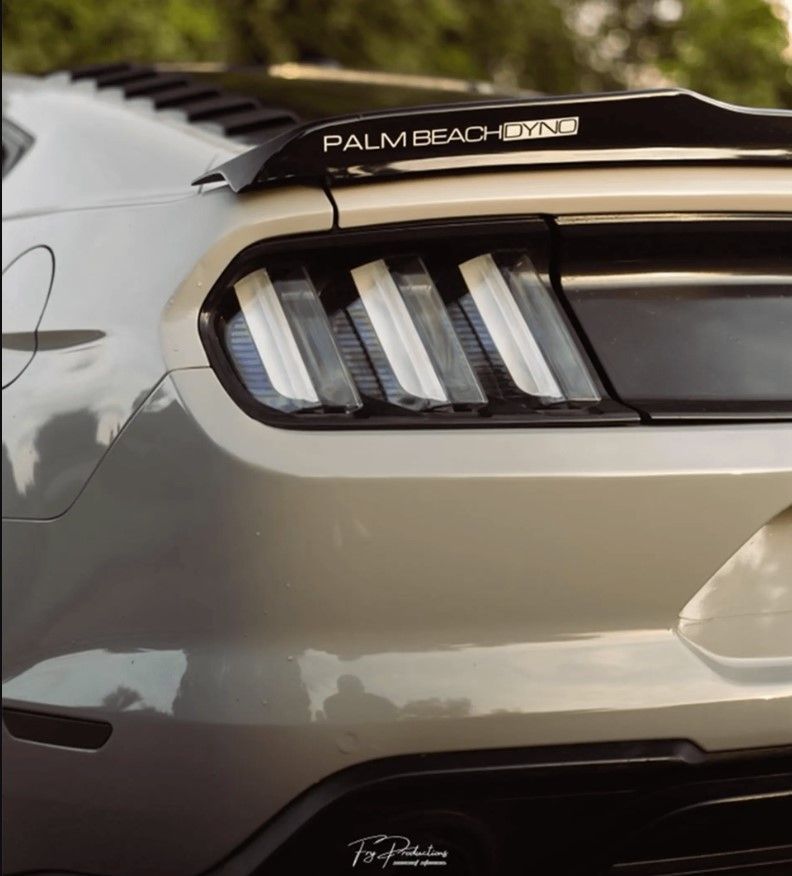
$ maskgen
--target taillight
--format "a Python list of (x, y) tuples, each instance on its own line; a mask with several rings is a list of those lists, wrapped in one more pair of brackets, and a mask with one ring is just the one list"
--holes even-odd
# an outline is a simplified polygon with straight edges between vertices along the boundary
[(634, 419), (633, 413), (608, 399), (546, 274), (540, 234), (531, 222), (516, 231), (514, 222), (498, 234), (433, 228), (408, 234), (352, 235), (290, 243), (281, 250), (271, 245), (244, 254), (213, 291), (202, 314), (203, 335), (213, 363), (235, 397), (254, 415), (281, 425), (482, 425), (518, 421), (573, 421)]
[(262, 403), (282, 411), (319, 410), (355, 410), (361, 406), (360, 397), (339, 351), (328, 319), (307, 271), (300, 269), (271, 277), (266, 268), (258, 268), (234, 282), (233, 289), (239, 310), (226, 326), (224, 340), (231, 360), (249, 391)]

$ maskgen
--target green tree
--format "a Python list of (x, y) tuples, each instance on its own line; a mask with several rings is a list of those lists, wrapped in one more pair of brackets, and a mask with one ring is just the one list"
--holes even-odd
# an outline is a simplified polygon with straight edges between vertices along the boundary
[(126, 60), (142, 61), (223, 59), (228, 36), (220, 5), (197, 0), (3, 0), (3, 69), (36, 73), (96, 62)]
[(723, 100), (750, 105), (773, 106), (792, 106), (792, 68), (782, 57), (788, 39), (781, 24), (764, 0), (688, 0), (671, 45), (659, 60), (660, 69), (681, 84)]
[(785, 26), (768, 0), (213, 0), (4, 0), (4, 68), (35, 72), (99, 61), (127, 59), (142, 61), (217, 61), (243, 65), (326, 58), (347, 66), (492, 80), (501, 85), (557, 93), (678, 83), (722, 99), (745, 104), (792, 106), (792, 74), (782, 54), (788, 39)]
[(579, 51), (589, 72), (585, 74), (592, 87), (631, 87), (672, 83), (691, 88), (713, 97), (732, 102), (768, 106), (792, 106), (790, 65), (783, 56), (788, 39), (784, 23), (767, 0), (598, 0), (578, 0), (567, 5), (570, 24), (580, 35)]

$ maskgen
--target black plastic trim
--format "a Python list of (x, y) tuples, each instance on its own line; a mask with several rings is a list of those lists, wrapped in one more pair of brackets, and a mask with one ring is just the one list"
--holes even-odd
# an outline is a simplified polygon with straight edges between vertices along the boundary
[(788, 876), (792, 871), (792, 845), (742, 852), (730, 852), (703, 856), (689, 856), (658, 861), (648, 861), (614, 865), (611, 876), (708, 876), (723, 876), (728, 873), (734, 876)]
[(150, 98), (155, 108), (159, 110), (174, 108), (181, 108), (191, 103), (217, 96), (221, 93), (218, 89), (208, 86), (189, 84), (153, 94)]
[(109, 740), (113, 727), (107, 722), (65, 716), (8, 707), (3, 707), (2, 712), (3, 724), (10, 735), (19, 740), (67, 748), (89, 750), (98, 750)]
[(291, 126), (295, 120), (292, 114), (283, 110), (269, 109), (248, 109), (223, 118), (223, 124), (228, 135), (235, 135), (263, 128), (269, 128), (286, 125)]
[(4, 177), (9, 173), (31, 148), (34, 143), (34, 137), (25, 131), (5, 116), (2, 119), (2, 135), (3, 157), (2, 176)]
[(111, 88), (118, 87), (124, 89), (128, 84), (139, 83), (143, 81), (152, 82), (156, 81), (156, 74), (153, 70), (143, 67), (133, 67), (127, 70), (119, 72), (115, 72), (97, 77), (96, 84), (98, 89)]
[(650, 794), (657, 781), (669, 787), (690, 781), (731, 782), (766, 775), (770, 786), (789, 783), (789, 771), (792, 767), (792, 746), (772, 748), (707, 753), (688, 740), (655, 740), (457, 752), (399, 756), (363, 762), (333, 774), (310, 788), (290, 803), (229, 856), (201, 876), (246, 876), (253, 873), (288, 841), (328, 808), (360, 792), (376, 797), (415, 779), (439, 783), (449, 779), (474, 789), (498, 781), (500, 777), (513, 781), (528, 780), (545, 781), (547, 789), (557, 788), (556, 793), (562, 794), (566, 776), (576, 779), (582, 775), (597, 777), (608, 785), (619, 784), (618, 775), (632, 775), (637, 786)]
[[(569, 309), (569, 319), (588, 346), (590, 358), (597, 363), (602, 381), (613, 398), (641, 413), (643, 420), (654, 425), (783, 422), (792, 421), (792, 392), (789, 398), (740, 398), (738, 389), (732, 389), (733, 397), (650, 397), (654, 386), (646, 385), (638, 391), (620, 393), (616, 385), (630, 369), (624, 364), (609, 377), (607, 368), (608, 342), (621, 332), (616, 316), (598, 328), (590, 325), (577, 309), (586, 296), (577, 287), (581, 276), (600, 273), (606, 265), (618, 264), (614, 274), (618, 278), (620, 270), (640, 271), (655, 258), (652, 248), (660, 232), (680, 237), (678, 259), (693, 259), (692, 272), (702, 247), (708, 258), (726, 263), (736, 255), (721, 234), (725, 231), (733, 232), (732, 223), (741, 223), (740, 240), (756, 238), (746, 250), (753, 254), (766, 235), (766, 226), (778, 229), (784, 240), (792, 233), (792, 213), (704, 213), (695, 213), (597, 214), (552, 218), (547, 221), (553, 232), (553, 278), (562, 294), (558, 296)], [(663, 259), (668, 259), (671, 249), (667, 246), (661, 250)], [(637, 345), (635, 355), (644, 354), (644, 349)], [(625, 299), (622, 306), (627, 307), (631, 300)]]
[(110, 74), (123, 72), (131, 69), (132, 65), (127, 62), (108, 62), (81, 66), (70, 71), (71, 80), (79, 80), (98, 77)]
[(561, 271), (561, 241), (556, 217), (550, 216), (544, 216), (549, 232), (550, 247), (549, 268), (549, 276), (558, 300), (564, 309), (567, 319), (572, 327), (579, 341), (585, 350), (592, 365), (596, 369), (599, 380), (609, 396), (627, 408), (635, 411), (642, 421), (648, 420), (643, 413), (621, 399), (606, 372), (593, 345), (586, 334), (575, 311), (571, 306), (564, 292)]
[(174, 74), (175, 75), (156, 77), (150, 80), (144, 80), (142, 83), (134, 82), (124, 87), (124, 93), (126, 98), (130, 98), (146, 96), (172, 89), (189, 85), (190, 80), (186, 76)]
[(123, 63), (90, 65), (69, 72), (73, 81), (93, 79), (97, 88), (119, 88), (127, 99), (149, 99), (156, 110), (181, 109), (190, 123), (218, 126), (224, 135), (249, 144), (279, 134), (296, 126), (298, 118), (291, 110), (265, 105), (256, 98), (224, 91), (182, 72), (163, 71), (152, 66)]
[(698, 401), (671, 401), (634, 398), (628, 403), (641, 411), (655, 424), (688, 423), (783, 422), (792, 421), (792, 401), (742, 401), (710, 403)]
[(257, 106), (256, 102), (250, 98), (231, 96), (222, 94), (219, 96), (194, 103), (184, 110), (190, 122), (194, 122), (218, 120), (218, 123), (222, 123), (220, 117), (256, 110)]
[(688, 90), (659, 90), (446, 105), (368, 113), (306, 124), (236, 157), (196, 179), (193, 184), (224, 181), (236, 192), (289, 182), (317, 182), (327, 178), (336, 184), (368, 179), (430, 173), (458, 172), (520, 167), (647, 163), (714, 162), (788, 165), (792, 160), (792, 112), (743, 108), (720, 103)]

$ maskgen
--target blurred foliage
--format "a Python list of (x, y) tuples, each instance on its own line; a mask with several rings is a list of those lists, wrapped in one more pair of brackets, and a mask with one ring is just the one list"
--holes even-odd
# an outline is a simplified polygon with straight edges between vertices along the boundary
[(577, 26), (582, 32), (581, 49), (589, 67), (599, 72), (603, 86), (657, 85), (659, 73), (663, 80), (693, 89), (720, 99), (747, 105), (792, 106), (792, 66), (784, 56), (789, 37), (779, 7), (764, 0), (618, 0), (602, 3), (590, 0), (577, 4)]
[(115, 0), (3, 0), (4, 69), (36, 72), (106, 60), (171, 61), (219, 61), (234, 64), (266, 64), (294, 60), (331, 60), (346, 66), (493, 80), (500, 85), (524, 87), (550, 93), (649, 86), (676, 83), (722, 99), (745, 104), (792, 106), (792, 85), (787, 34), (779, 0), (427, 0)]
[(787, 34), (756, 0), (691, 0), (687, 3), (681, 29), (675, 34), (671, 48), (660, 62), (660, 67), (673, 76), (678, 73), (681, 80), (692, 88), (705, 91), (713, 69), (717, 77), (718, 97), (747, 105), (792, 106), (792, 66), (782, 57), (787, 41)]

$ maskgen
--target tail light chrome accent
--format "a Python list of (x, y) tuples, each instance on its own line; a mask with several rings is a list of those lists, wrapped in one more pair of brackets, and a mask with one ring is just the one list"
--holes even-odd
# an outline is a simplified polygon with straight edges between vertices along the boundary
[(488, 253), (462, 263), (460, 269), (470, 293), (489, 333), (512, 378), (518, 387), (526, 393), (550, 401), (561, 401), (563, 396), (556, 380), (538, 345), (529, 325), (524, 319), (516, 300), (497, 267), (492, 255)]
[(351, 273), (362, 302), (391, 366), (403, 389), (430, 408), (450, 404), (485, 404), (487, 399), (476, 378), (466, 357), (431, 277), (420, 258), (408, 257), (388, 262), (379, 260), (352, 269)]
[(428, 406), (448, 403), (448, 395), (433, 367), (428, 350), (419, 334), (411, 312), (384, 261), (379, 260), (352, 269), (351, 274), (364, 308), (396, 378), (405, 392), (426, 401)]
[(265, 269), (259, 269), (239, 280), (234, 288), (243, 317), (260, 359), (274, 390), (284, 399), (294, 403), (295, 407), (315, 407), (319, 405), (319, 400), (308, 373), (305, 361), (301, 356), (280, 300)]
[(542, 281), (529, 257), (523, 253), (514, 259), (502, 260), (499, 267), (507, 283), (525, 323), (533, 334), (548, 366), (560, 385), (560, 396), (568, 401), (597, 402), (601, 398), (569, 329), (563, 319), (558, 305), (553, 299), (548, 288)]
[(263, 369), (275, 395), (269, 402), (272, 406), (286, 411), (326, 408), (350, 411), (361, 407), (360, 398), (336, 345), (326, 314), (320, 303), (310, 279), (304, 270), (283, 278), (274, 285), (266, 270), (261, 268), (241, 278), (234, 286), (241, 313)]

